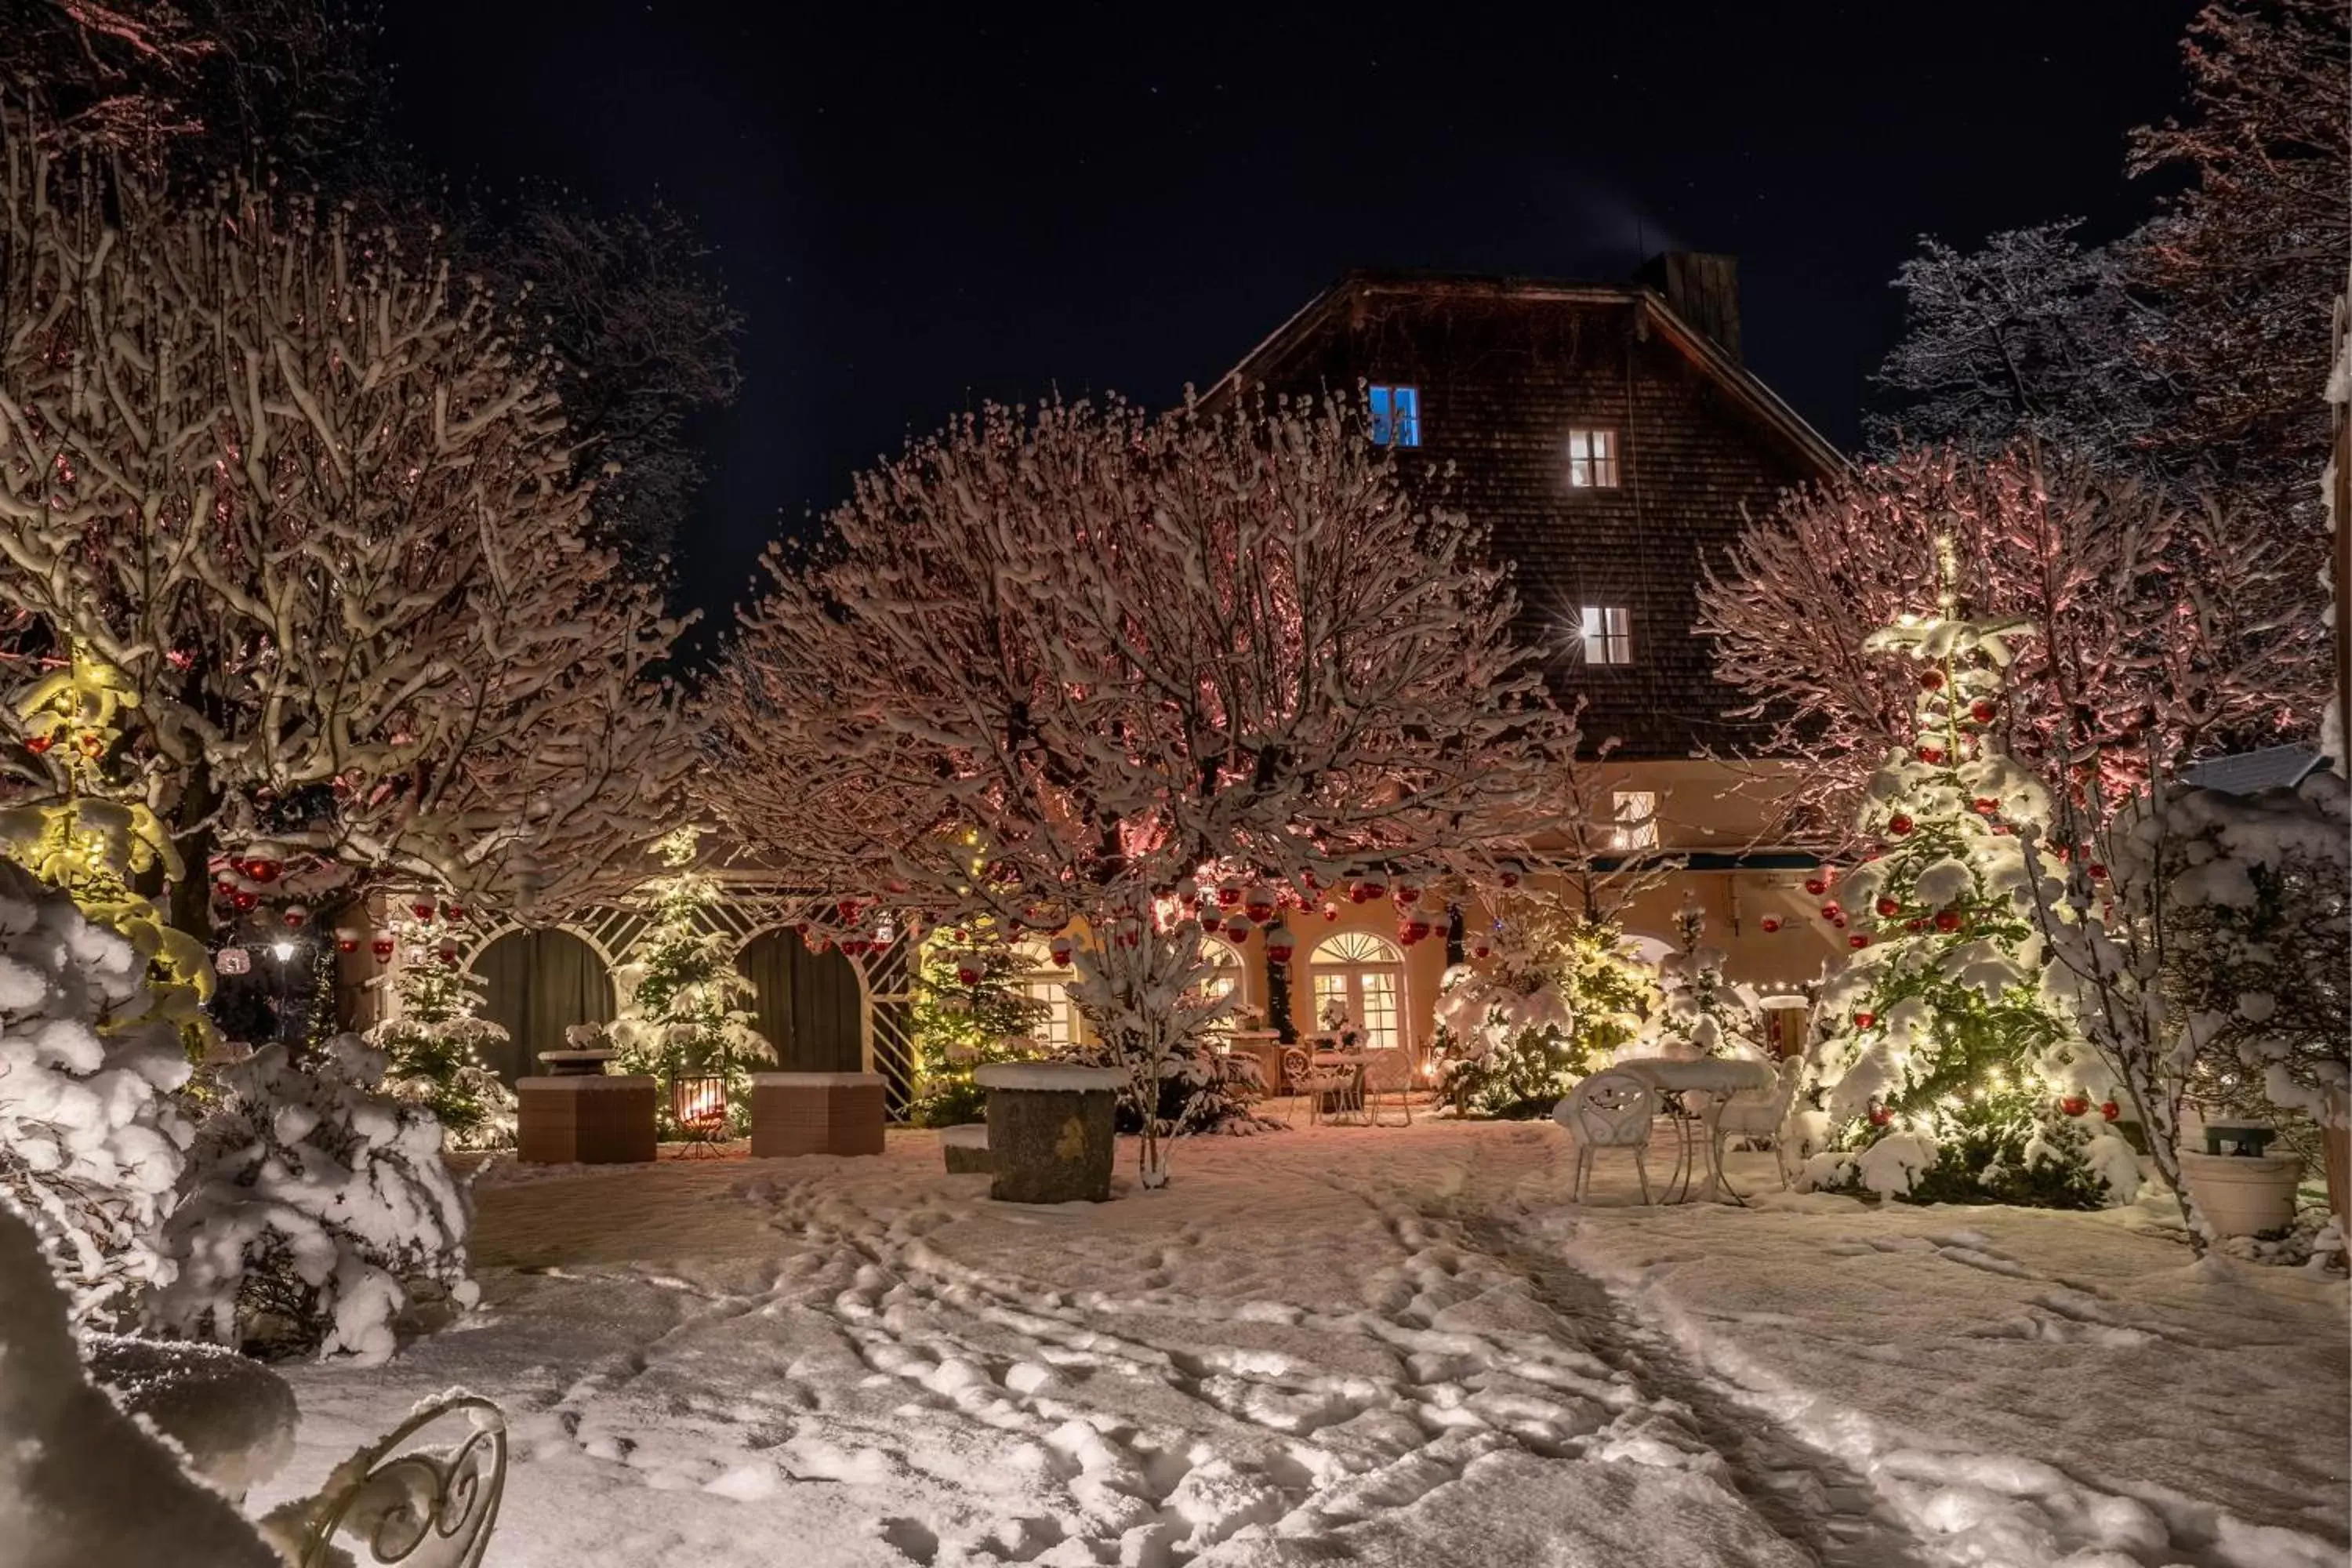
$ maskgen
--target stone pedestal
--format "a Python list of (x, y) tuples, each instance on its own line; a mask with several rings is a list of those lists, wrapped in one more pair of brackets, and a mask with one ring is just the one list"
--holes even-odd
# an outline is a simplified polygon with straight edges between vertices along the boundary
[(987, 1126), (983, 1123), (950, 1126), (940, 1130), (939, 1136), (947, 1173), (951, 1174), (992, 1173), (992, 1163), (990, 1153)]
[(518, 1158), (524, 1163), (651, 1163), (656, 1157), (656, 1081), (651, 1077), (614, 1077), (584, 1074), (556, 1077), (526, 1077), (516, 1081), (519, 1103)]
[(987, 1091), (987, 1132), (992, 1180), (990, 1196), (1002, 1201), (1043, 1204), (1108, 1200), (1113, 1159), (1117, 1094), (1126, 1079), (1117, 1070), (1035, 1064), (991, 1064), (977, 1070), (974, 1080)]
[(752, 1075), (751, 1155), (758, 1158), (813, 1154), (877, 1155), (883, 1152), (886, 1113), (886, 1081), (880, 1074), (804, 1072)]

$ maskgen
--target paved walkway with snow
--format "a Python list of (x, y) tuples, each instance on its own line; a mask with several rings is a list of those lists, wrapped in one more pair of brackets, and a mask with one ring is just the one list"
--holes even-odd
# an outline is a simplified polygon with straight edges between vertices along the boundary
[[(1594, 1206), (1565, 1208), (1565, 1138), (1549, 1124), (1430, 1124), (1406, 1129), (1324, 1129), (1180, 1145), (1175, 1187), (1097, 1206), (1010, 1208), (987, 1202), (985, 1177), (946, 1177), (931, 1134), (896, 1132), (879, 1160), (717, 1161), (486, 1182), (476, 1239), (488, 1310), (379, 1369), (296, 1368), (302, 1449), (272, 1497), (300, 1489), (417, 1398), (460, 1382), (500, 1401), (514, 1420), (515, 1460), (490, 1568), (563, 1564), (2026, 1564), (2263, 1568), (2345, 1562), (2347, 1363), (2344, 1283), (2189, 1257), (2123, 1215), (1891, 1209), (1774, 1194), (1759, 1208), (1635, 1209), (1612, 1155)], [(1769, 1160), (1734, 1163), (1743, 1191), (1770, 1184)]]

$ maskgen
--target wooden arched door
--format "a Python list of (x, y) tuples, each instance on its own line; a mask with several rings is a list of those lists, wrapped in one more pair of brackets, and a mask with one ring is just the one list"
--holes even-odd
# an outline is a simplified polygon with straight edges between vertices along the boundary
[(740, 952), (736, 967), (754, 984), (756, 1027), (776, 1050), (779, 1071), (861, 1071), (866, 1067), (863, 984), (850, 961), (837, 952), (812, 952), (798, 935), (780, 929), (756, 935)]
[(611, 1021), (615, 1010), (614, 988), (608, 968), (593, 946), (572, 931), (551, 928), (511, 930), (490, 942), (474, 958), (469, 968), (486, 983), (486, 994), (480, 1016), (508, 1031), (507, 1044), (484, 1049), (487, 1063), (507, 1082), (541, 1071), (537, 1053), (564, 1047), (564, 1031), (574, 1023)]

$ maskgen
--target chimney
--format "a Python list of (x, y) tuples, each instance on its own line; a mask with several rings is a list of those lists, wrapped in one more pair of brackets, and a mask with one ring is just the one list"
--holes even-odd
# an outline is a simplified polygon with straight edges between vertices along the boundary
[(1657, 290), (1676, 315), (1713, 341), (1736, 362), (1741, 359), (1740, 330), (1736, 256), (1691, 252), (1664, 252), (1649, 259), (1635, 273), (1635, 281)]

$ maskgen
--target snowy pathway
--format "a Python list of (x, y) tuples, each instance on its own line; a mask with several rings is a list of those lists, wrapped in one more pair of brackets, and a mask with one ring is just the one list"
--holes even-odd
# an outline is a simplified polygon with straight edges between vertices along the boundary
[[(1715, 1365), (1708, 1342), (1642, 1285), (1661, 1279), (1662, 1258), (1610, 1250), (1640, 1242), (1688, 1260), (1689, 1217), (1559, 1209), (1559, 1148), (1548, 1126), (1436, 1126), (1402, 1131), (1327, 1130), (1182, 1147), (1174, 1190), (1094, 1207), (1014, 1210), (986, 1203), (984, 1179), (944, 1177), (928, 1135), (896, 1136), (883, 1159), (684, 1165), (487, 1185), (478, 1241), (491, 1310), (474, 1326), (420, 1343), (386, 1369), (302, 1368), (303, 1454), (282, 1485), (298, 1488), (411, 1399), (461, 1381), (500, 1400), (515, 1419), (518, 1458), (490, 1563), (1076, 1564), (1509, 1563), (1923, 1565), (1972, 1560), (1875, 1470), (1881, 1458)], [(2079, 1559), (2106, 1568), (2171, 1556)], [(1777, 1210), (1727, 1219), (1790, 1224)]]

